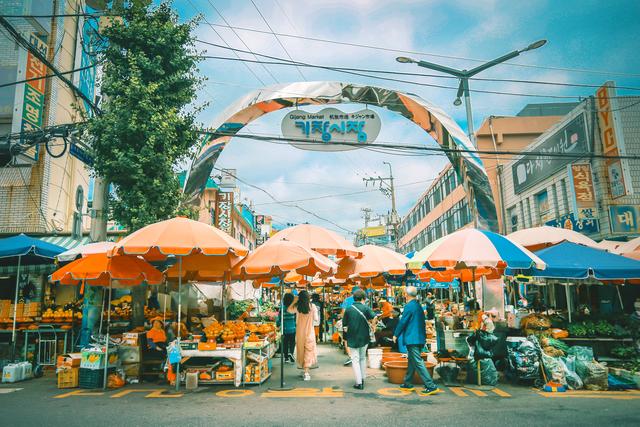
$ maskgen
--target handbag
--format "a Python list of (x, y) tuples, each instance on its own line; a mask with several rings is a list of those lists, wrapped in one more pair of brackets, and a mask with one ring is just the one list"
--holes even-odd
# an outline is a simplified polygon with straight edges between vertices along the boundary
[(368, 319), (366, 317), (357, 307), (353, 306), (352, 307), (363, 317), (367, 324), (369, 329), (369, 339), (370, 343), (375, 343), (377, 342), (374, 331), (373, 330), (370, 324)]

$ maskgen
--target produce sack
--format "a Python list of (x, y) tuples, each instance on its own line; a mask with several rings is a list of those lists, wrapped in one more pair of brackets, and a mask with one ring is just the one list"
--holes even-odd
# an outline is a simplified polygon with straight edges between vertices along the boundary
[(492, 359), (484, 359), (477, 361), (470, 361), (467, 366), (467, 383), (478, 385), (478, 373), (477, 371), (478, 363), (480, 363), (480, 377), (482, 385), (488, 385), (495, 386), (498, 382), (498, 374)]
[(477, 340), (478, 344), (488, 351), (494, 348), (498, 341), (498, 337), (492, 333), (485, 331), (479, 330), (481, 331), (477, 331)]
[(125, 385), (125, 381), (124, 380), (120, 375), (116, 374), (109, 374), (107, 378), (107, 387), (110, 389), (120, 388), (124, 386)]
[(594, 360), (588, 361), (577, 359), (576, 362), (576, 371), (582, 380), (586, 389), (595, 391), (606, 390), (608, 389), (608, 369), (606, 366), (599, 363)]
[(567, 351), (567, 355), (572, 355), (576, 357), (576, 360), (589, 361), (594, 361), (594, 356), (593, 351), (591, 347), (573, 346)]
[(567, 384), (565, 373), (565, 368), (563, 363), (559, 357), (553, 357), (549, 356), (543, 352), (542, 357), (543, 366), (546, 374), (547, 380), (555, 382), (566, 386)]
[(575, 356), (569, 356), (561, 358), (562, 363), (564, 364), (566, 381), (569, 388), (575, 390), (583, 388), (583, 383), (580, 377), (575, 371)]

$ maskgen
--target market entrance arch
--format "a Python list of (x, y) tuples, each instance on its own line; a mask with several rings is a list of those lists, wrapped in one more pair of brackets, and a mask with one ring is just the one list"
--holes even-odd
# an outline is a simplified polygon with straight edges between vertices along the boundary
[(478, 227), (497, 231), (497, 213), (486, 171), (481, 160), (469, 138), (453, 119), (440, 108), (416, 95), (379, 87), (341, 82), (321, 81), (317, 82), (304, 82), (276, 85), (251, 92), (226, 109), (213, 124), (214, 131), (206, 136), (189, 170), (184, 187), (184, 192), (192, 202), (197, 203), (213, 168), (223, 149), (231, 139), (235, 135), (248, 124), (264, 115), (281, 109), (309, 105), (321, 105), (353, 103), (378, 106), (397, 113), (416, 124), (426, 132), (442, 147), (464, 185), (471, 210), (476, 215)]

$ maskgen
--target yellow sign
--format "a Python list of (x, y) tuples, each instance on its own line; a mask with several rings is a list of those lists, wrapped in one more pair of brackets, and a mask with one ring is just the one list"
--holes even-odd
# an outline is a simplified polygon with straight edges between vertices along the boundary
[(374, 226), (368, 227), (361, 229), (362, 234), (363, 234), (368, 237), (373, 237), (382, 236), (386, 234), (386, 231), (385, 226), (381, 225), (382, 226)]

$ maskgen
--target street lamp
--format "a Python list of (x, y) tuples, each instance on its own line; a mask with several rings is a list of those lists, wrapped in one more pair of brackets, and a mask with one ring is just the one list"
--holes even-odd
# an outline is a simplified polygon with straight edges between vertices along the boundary
[(461, 81), (453, 104), (456, 106), (462, 105), (461, 97), (464, 96), (467, 116), (467, 129), (470, 140), (475, 144), (472, 114), (469, 90), (469, 79), (475, 75), (489, 68), (518, 56), (524, 52), (540, 48), (546, 44), (547, 40), (543, 39), (535, 42), (522, 49), (513, 51), (495, 59), (478, 66), (470, 70), (460, 70), (421, 60), (417, 60), (407, 57), (397, 57), (396, 61), (402, 63), (414, 63), (419, 66), (455, 76)]

